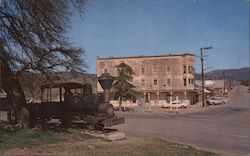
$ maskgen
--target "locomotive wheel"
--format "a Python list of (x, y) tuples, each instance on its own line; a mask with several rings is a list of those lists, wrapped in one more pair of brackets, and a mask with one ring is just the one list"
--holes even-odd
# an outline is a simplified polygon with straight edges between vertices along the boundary
[(99, 122), (94, 125), (95, 130), (101, 130), (101, 132), (104, 128), (104, 127), (103, 123)]
[(95, 130), (102, 131), (104, 129), (104, 125), (100, 122), (96, 122), (98, 123), (90, 123), (87, 125), (87, 129), (91, 130), (91, 131)]
[(105, 111), (107, 116), (109, 117), (113, 117), (114, 115), (114, 107), (110, 104), (109, 104), (106, 109), (106, 111)]
[(103, 103), (99, 105), (99, 111), (103, 113), (109, 118), (113, 117), (114, 115), (114, 109), (113, 105), (107, 103)]

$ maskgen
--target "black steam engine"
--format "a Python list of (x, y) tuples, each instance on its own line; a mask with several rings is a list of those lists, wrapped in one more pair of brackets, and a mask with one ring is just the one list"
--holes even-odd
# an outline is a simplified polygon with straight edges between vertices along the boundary
[(46, 84), (41, 86), (41, 103), (31, 104), (32, 114), (33, 125), (39, 122), (43, 123), (52, 119), (60, 119), (61, 124), (67, 127), (73, 124), (80, 124), (89, 125), (96, 129), (102, 129), (105, 127), (110, 127), (114, 125), (125, 123), (125, 119), (122, 117), (118, 117), (114, 114), (114, 110), (113, 106), (109, 102), (109, 94), (114, 78), (107, 73), (104, 73), (97, 79), (104, 90), (104, 94), (92, 94), (92, 88), (90, 84), (70, 83), (66, 83)]

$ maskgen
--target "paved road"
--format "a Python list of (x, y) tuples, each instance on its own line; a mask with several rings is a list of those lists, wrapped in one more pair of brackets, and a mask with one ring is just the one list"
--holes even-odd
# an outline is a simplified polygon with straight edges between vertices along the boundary
[(116, 127), (121, 131), (124, 131), (129, 134), (138, 136), (158, 138), (170, 141), (188, 144), (198, 148), (213, 151), (222, 155), (244, 156), (250, 156), (250, 105), (249, 107), (250, 95), (245, 86), (236, 86), (231, 95), (227, 104), (218, 106), (211, 106), (208, 108), (197, 108), (200, 110), (186, 113), (171, 114), (167, 113), (144, 113), (140, 114), (134, 113), (121, 113), (118, 115), (126, 117), (126, 124), (120, 125)]

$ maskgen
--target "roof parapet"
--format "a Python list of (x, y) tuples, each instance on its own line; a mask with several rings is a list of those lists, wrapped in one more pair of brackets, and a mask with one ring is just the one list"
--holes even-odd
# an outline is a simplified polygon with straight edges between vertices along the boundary
[(196, 56), (193, 54), (188, 53), (180, 54), (176, 54), (170, 53), (167, 55), (154, 55), (148, 56), (142, 55), (134, 56), (120, 57), (114, 57), (112, 56), (104, 58), (99, 58), (101, 57), (97, 56), (97, 59), (101, 60), (114, 59), (126, 59), (139, 58), (143, 58), (158, 57), (167, 57), (171, 56), (169, 57), (176, 56)]

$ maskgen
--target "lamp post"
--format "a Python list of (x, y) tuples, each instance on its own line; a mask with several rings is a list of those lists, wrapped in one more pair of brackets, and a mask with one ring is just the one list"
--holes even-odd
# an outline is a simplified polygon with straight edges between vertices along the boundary
[(109, 102), (110, 92), (112, 85), (113, 82), (115, 78), (113, 77), (108, 73), (103, 73), (99, 78), (98, 76), (98, 81), (102, 87), (104, 91), (104, 102), (107, 103)]
[(205, 105), (204, 90), (204, 76), (203, 61), (204, 61), (203, 54), (203, 50), (213, 49), (211, 48), (213, 47), (204, 47), (200, 49), (201, 53), (201, 69), (202, 83), (202, 104), (203, 108)]
[(226, 91), (226, 83), (225, 74), (225, 70), (223, 70), (223, 95)]

